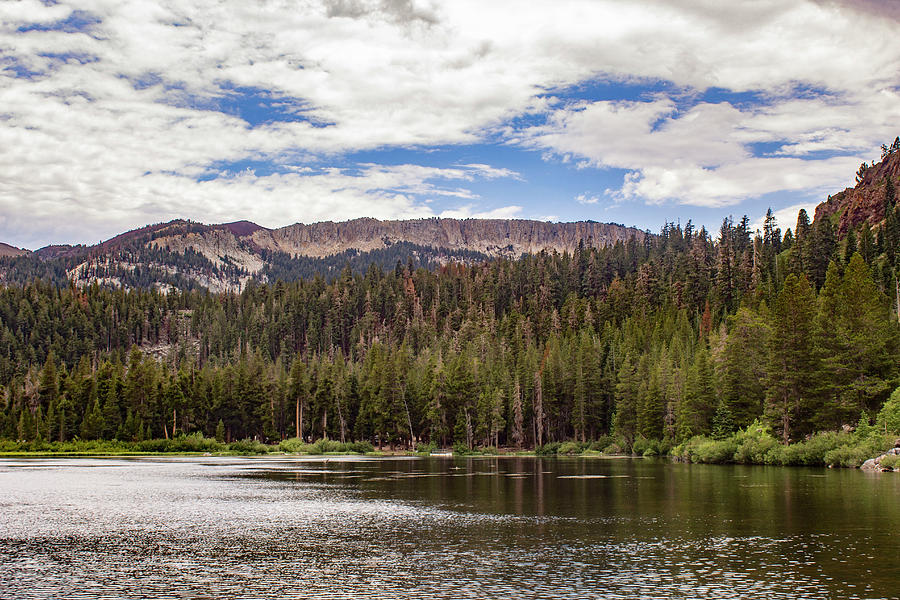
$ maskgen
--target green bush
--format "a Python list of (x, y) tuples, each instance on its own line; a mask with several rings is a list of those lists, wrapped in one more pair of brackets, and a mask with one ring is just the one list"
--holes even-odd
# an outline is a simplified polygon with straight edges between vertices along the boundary
[(853, 442), (853, 437), (847, 434), (838, 432), (823, 432), (814, 435), (807, 440), (784, 447), (781, 464), (796, 466), (813, 466), (826, 464), (826, 456), (829, 452), (845, 446)]
[(880, 465), (883, 468), (896, 469), (897, 465), (900, 464), (900, 456), (894, 455), (887, 455), (882, 458)]
[(535, 454), (538, 456), (554, 456), (558, 453), (559, 449), (562, 445), (560, 442), (549, 442), (551, 443), (544, 444), (535, 448)]
[(885, 403), (876, 418), (876, 428), (880, 433), (890, 435), (900, 435), (900, 388), (897, 388)]
[(344, 445), (340, 442), (323, 438), (315, 441), (312, 445), (313, 449), (312, 454), (322, 454), (340, 452), (342, 451)]
[(652, 447), (653, 441), (642, 437), (637, 437), (632, 446), (632, 454), (639, 455), (643, 455), (646, 451)]
[(671, 442), (668, 440), (637, 438), (634, 443), (632, 449), (633, 454), (647, 457), (658, 456), (668, 455), (672, 449)]
[(700, 436), (692, 438), (673, 450), (674, 455), (683, 460), (700, 463), (728, 463), (811, 466), (822, 466), (826, 465), (856, 467), (866, 460), (878, 455), (889, 446), (888, 438), (876, 434), (871, 427), (861, 427), (856, 433), (828, 432), (817, 433), (804, 441), (785, 446), (772, 436), (768, 427), (758, 422), (754, 423), (723, 440)]
[(677, 457), (688, 462), (718, 464), (733, 462), (737, 447), (734, 435), (724, 440), (717, 440), (703, 436), (695, 436), (673, 450), (673, 454)]
[(0, 452), (8, 453), (13, 452), (22, 452), (22, 445), (18, 441), (6, 439), (0, 439)]
[(623, 447), (617, 442), (611, 442), (608, 446), (604, 447), (602, 451), (604, 454), (615, 455), (622, 454), (624, 451)]
[(696, 452), (694, 457), (696, 462), (715, 464), (719, 464), (733, 462), (737, 446), (733, 438), (722, 440), (705, 440), (696, 447)]
[(858, 467), (866, 460), (873, 457), (868, 451), (861, 446), (845, 446), (829, 451), (825, 456), (825, 463), (830, 466), (853, 467)]
[(595, 440), (590, 443), (588, 449), (592, 451), (603, 451), (612, 444), (613, 444), (615, 440), (612, 436), (601, 436)]
[(271, 448), (267, 445), (251, 439), (245, 439), (243, 440), (235, 441), (228, 444), (228, 451), (240, 454), (265, 454), (269, 452)]
[(279, 441), (278, 450), (286, 453), (308, 453), (309, 444), (305, 443), (302, 439), (295, 437)]
[(368, 441), (357, 441), (346, 444), (347, 451), (362, 454), (366, 454), (374, 451), (374, 447), (372, 443)]
[(366, 441), (342, 443), (334, 440), (320, 439), (311, 444), (306, 443), (298, 438), (290, 438), (279, 443), (278, 448), (281, 452), (317, 455), (329, 453), (358, 453), (363, 454), (374, 451), (374, 447), (370, 442)]
[(415, 451), (419, 453), (425, 453), (429, 454), (437, 450), (437, 444), (433, 441), (426, 444), (420, 442), (415, 446)]
[(867, 460), (878, 456), (890, 448), (893, 442), (893, 436), (878, 435), (877, 433), (871, 432), (865, 437), (857, 435), (858, 431), (851, 436), (847, 436), (852, 440), (848, 444), (826, 452), (824, 459), (825, 464), (831, 466), (858, 467)]
[(165, 439), (152, 439), (139, 442), (135, 444), (136, 450), (143, 452), (148, 452), (159, 453), (168, 452), (168, 446), (169, 440)]
[(587, 444), (575, 441), (566, 441), (559, 445), (556, 452), (559, 455), (580, 455), (588, 446)]
[(769, 428), (756, 421), (745, 428), (735, 433), (733, 437), (737, 446), (733, 458), (734, 462), (745, 464), (780, 464), (782, 444), (771, 435)]
[(462, 456), (474, 454), (475, 452), (469, 448), (464, 444), (460, 442), (456, 442), (453, 447), (453, 454)]

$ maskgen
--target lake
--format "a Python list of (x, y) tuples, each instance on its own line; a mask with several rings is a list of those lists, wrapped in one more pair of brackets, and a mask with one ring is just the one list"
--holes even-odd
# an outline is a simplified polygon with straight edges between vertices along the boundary
[(802, 598), (897, 598), (900, 593), (900, 474), (803, 468), (686, 465), (657, 460), (578, 458), (297, 458), (283, 456), (254, 458), (225, 457), (0, 459), (0, 598), (158, 597), (163, 598)]

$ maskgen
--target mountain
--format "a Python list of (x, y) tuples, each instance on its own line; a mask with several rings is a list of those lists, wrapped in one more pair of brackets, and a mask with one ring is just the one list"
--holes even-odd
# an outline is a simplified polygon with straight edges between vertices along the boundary
[(368, 217), (343, 222), (300, 223), (271, 230), (248, 221), (209, 225), (182, 220), (155, 224), (121, 234), (94, 246), (49, 246), (36, 251), (31, 259), (0, 268), (0, 278), (9, 282), (48, 277), (60, 284), (72, 279), (79, 285), (95, 282), (116, 286), (190, 289), (197, 287), (218, 291), (242, 289), (250, 280), (293, 280), (318, 274), (335, 276), (346, 264), (361, 272), (373, 263), (391, 269), (399, 260), (430, 268), (451, 261), (474, 263), (497, 257), (515, 258), (523, 254), (545, 251), (574, 252), (580, 245), (601, 247), (644, 237), (645, 232), (620, 225), (594, 222), (553, 223), (526, 220), (432, 219), (382, 221)]
[[(524, 253), (536, 253), (542, 250), (573, 251), (583, 239), (586, 245), (600, 246), (610, 245), (633, 236), (642, 238), (644, 232), (619, 225), (593, 222), (553, 223), (526, 220), (430, 219), (383, 221), (372, 218), (361, 218), (343, 222), (322, 222), (309, 225), (299, 224), (271, 230), (246, 221), (214, 226), (184, 235), (177, 231), (167, 236), (162, 229), (152, 245), (180, 250), (193, 248), (213, 260), (222, 256), (223, 248), (233, 257), (247, 253), (257, 255), (259, 250), (283, 252), (293, 256), (325, 257), (339, 254), (348, 250), (369, 251), (387, 248), (399, 242), (449, 250), (474, 251), (490, 257), (504, 256), (516, 257)], [(248, 263), (252, 265), (254, 259), (247, 257)]]
[(17, 248), (8, 244), (0, 242), (0, 257), (13, 257), (22, 256), (28, 254), (28, 251), (23, 249)]
[(857, 174), (857, 183), (855, 187), (846, 189), (829, 197), (826, 201), (819, 204), (815, 211), (815, 220), (831, 217), (838, 236), (843, 237), (852, 229), (856, 229), (866, 222), (873, 228), (885, 220), (885, 206), (893, 206), (896, 199), (888, 197), (900, 184), (900, 147), (892, 147), (885, 152), (881, 162), (869, 166), (864, 162)]

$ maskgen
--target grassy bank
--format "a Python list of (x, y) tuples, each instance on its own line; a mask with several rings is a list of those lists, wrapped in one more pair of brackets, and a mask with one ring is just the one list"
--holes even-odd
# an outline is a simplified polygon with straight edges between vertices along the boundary
[(0, 456), (95, 455), (111, 455), (200, 454), (233, 455), (260, 455), (272, 453), (288, 453), (312, 455), (335, 454), (363, 454), (375, 450), (369, 442), (342, 443), (329, 440), (319, 440), (313, 443), (307, 443), (294, 439), (285, 440), (278, 444), (272, 445), (253, 440), (240, 440), (228, 443), (220, 442), (213, 438), (207, 438), (199, 434), (194, 434), (168, 439), (156, 439), (133, 442), (114, 440), (75, 440), (63, 442), (49, 442), (45, 441), (21, 442), (9, 440), (0, 440)]
[(815, 434), (808, 439), (785, 446), (772, 435), (768, 427), (755, 423), (722, 440), (701, 436), (695, 437), (671, 450), (671, 454), (674, 458), (688, 462), (714, 464), (745, 464), (801, 466), (859, 467), (866, 460), (879, 455), (894, 445), (896, 437), (879, 432), (871, 427), (864, 426), (851, 433), (839, 432), (827, 432)]
[[(629, 447), (625, 441), (607, 437), (588, 442), (573, 441), (553, 442), (538, 447), (532, 451), (523, 451), (490, 447), (469, 449), (461, 445), (454, 447), (454, 456), (482, 456), (505, 455), (551, 457), (557, 456), (606, 457), (618, 456), (669, 457), (678, 461), (711, 464), (744, 464), (790, 466), (824, 466), (853, 468), (893, 447), (897, 437), (862, 422), (854, 432), (825, 432), (816, 434), (805, 440), (786, 445), (774, 436), (768, 427), (757, 422), (724, 438), (697, 436), (677, 446), (672, 441), (639, 438)], [(900, 461), (889, 456), (881, 466), (900, 468)], [(429, 448), (419, 448), (421, 454), (427, 455)]]
[[(638, 438), (629, 449), (624, 441), (607, 436), (590, 442), (570, 441), (548, 443), (531, 450), (498, 449), (493, 447), (468, 449), (463, 444), (453, 447), (453, 456), (487, 456), (506, 455), (547, 457), (560, 456), (669, 456), (679, 461), (712, 464), (750, 464), (765, 465), (858, 467), (866, 460), (879, 455), (894, 445), (896, 438), (862, 422), (853, 433), (835, 432), (818, 433), (805, 440), (785, 446), (763, 424), (755, 423), (722, 440), (700, 435), (674, 447), (670, 441)], [(242, 440), (226, 443), (195, 434), (168, 439), (155, 439), (136, 442), (93, 440), (76, 440), (64, 442), (19, 442), (0, 439), (0, 456), (113, 456), (169, 454), (258, 455), (272, 454), (321, 455), (374, 454), (374, 448), (370, 442), (342, 442), (321, 439), (309, 444), (294, 437), (271, 445), (252, 440)], [(426, 456), (438, 450), (434, 445), (419, 445), (413, 455)], [(884, 467), (895, 467), (890, 458)]]

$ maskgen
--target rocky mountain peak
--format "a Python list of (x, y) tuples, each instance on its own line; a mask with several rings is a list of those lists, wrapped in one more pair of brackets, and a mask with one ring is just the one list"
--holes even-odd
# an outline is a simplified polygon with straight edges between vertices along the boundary
[(896, 150), (883, 157), (882, 161), (869, 166), (864, 164), (866, 168), (861, 168), (857, 175), (858, 181), (855, 187), (846, 189), (832, 196), (817, 206), (815, 213), (816, 220), (828, 217), (833, 218), (839, 237), (843, 237), (850, 229), (860, 227), (865, 221), (874, 226), (884, 221), (885, 198), (888, 191), (888, 181), (895, 189), (900, 188), (900, 150)]

